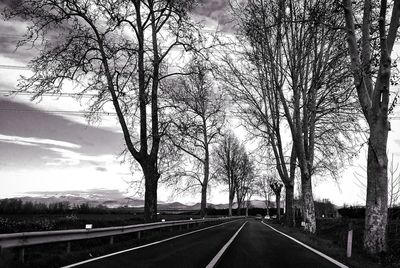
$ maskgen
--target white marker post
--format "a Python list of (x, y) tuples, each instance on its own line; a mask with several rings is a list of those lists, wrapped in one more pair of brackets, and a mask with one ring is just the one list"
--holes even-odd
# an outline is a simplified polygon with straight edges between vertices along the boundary
[(347, 239), (347, 252), (346, 256), (349, 258), (351, 257), (352, 253), (352, 247), (353, 231), (353, 227), (351, 221), (349, 224), (349, 227)]

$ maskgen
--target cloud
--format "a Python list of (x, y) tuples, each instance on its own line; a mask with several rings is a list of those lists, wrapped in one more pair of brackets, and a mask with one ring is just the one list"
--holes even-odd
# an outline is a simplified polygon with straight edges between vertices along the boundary
[(48, 113), (38, 109), (34, 106), (0, 98), (0, 152), (0, 163), (6, 163), (6, 168), (10, 170), (16, 170), (33, 168), (36, 169), (42, 169), (45, 173), (47, 168), (58, 166), (64, 168), (68, 166), (86, 165), (93, 170), (92, 166), (104, 166), (118, 162), (117, 157), (123, 148), (123, 135), (114, 131), (72, 121), (59, 115)]
[(96, 189), (80, 190), (74, 190), (52, 191), (35, 191), (25, 192), (24, 194), (30, 195), (45, 196), (54, 196), (67, 195), (71, 195), (88, 198), (114, 199), (125, 198), (125, 193), (119, 190), (115, 189), (104, 189), (102, 188), (98, 189), (94, 188)]
[(208, 24), (213, 23), (217, 24), (222, 31), (228, 32), (232, 32), (232, 23), (233, 19), (229, 11), (229, 0), (204, 0), (193, 12), (193, 14), (207, 19), (204, 20)]
[(102, 167), (96, 167), (96, 170), (101, 172), (105, 172), (108, 170), (106, 168)]
[(68, 148), (81, 148), (81, 146), (77, 144), (72, 143), (58, 140), (46, 139), (31, 137), (12, 136), (0, 134), (0, 142), (5, 142), (17, 144), (21, 145), (32, 146), (48, 145), (57, 146)]
[(45, 158), (45, 159), (50, 161), (46, 164), (49, 165), (62, 165), (60, 164), (72, 166), (75, 165), (79, 165), (83, 162), (90, 164), (97, 163), (95, 164), (102, 163), (108, 163), (115, 162), (116, 160), (116, 156), (111, 154), (107, 155), (88, 155), (84, 154), (74, 151), (63, 148), (59, 148), (54, 147), (48, 149), (50, 150), (57, 153), (62, 157), (57, 158), (51, 157), (53, 158)]
[(32, 47), (28, 45), (23, 46), (17, 49), (17, 45), (20, 40), (22, 40), (28, 26), (28, 22), (14, 20), (8, 21), (0, 21), (0, 55), (5, 58), (14, 62), (14, 65), (24, 65), (28, 63), (30, 59), (38, 55), (38, 49)]

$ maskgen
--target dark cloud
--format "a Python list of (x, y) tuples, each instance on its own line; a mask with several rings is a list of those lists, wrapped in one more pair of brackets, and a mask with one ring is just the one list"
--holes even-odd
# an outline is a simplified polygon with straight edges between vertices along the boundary
[[(26, 46), (17, 49), (17, 44), (23, 37), (26, 32), (27, 28), (29, 22), (17, 17), (13, 18), (9, 20), (3, 20), (0, 15), (0, 53), (3, 57), (7, 57), (21, 62), (26, 64), (31, 59), (38, 53), (37, 49)], [(4, 10), (5, 7), (9, 8), (11, 3), (16, 4), (14, 3), (18, 1), (3, 1), (0, 5), (0, 10)]]
[(201, 16), (206, 17), (215, 21), (219, 24), (221, 31), (232, 31), (232, 18), (229, 12), (229, 0), (203, 0), (194, 11), (193, 13)]
[[(48, 161), (59, 158), (63, 153), (52, 148), (64, 149), (82, 155), (95, 157), (101, 155), (117, 155), (123, 150), (123, 139), (122, 134), (105, 129), (75, 122), (58, 115), (39, 110), (33, 106), (0, 98), (0, 134), (8, 136), (16, 136), (24, 138), (30, 138), (46, 140), (52, 140), (47, 144), (33, 142), (24, 144), (24, 142), (10, 143), (10, 141), (0, 141), (0, 162), (27, 167), (46, 165)], [(87, 164), (91, 162), (97, 166), (102, 165), (101, 161), (94, 163), (92, 159), (88, 159)], [(62, 141), (77, 146), (64, 146)], [(60, 141), (60, 144), (52, 141)]]
[(44, 159), (49, 158), (55, 158), (60, 157), (58, 153), (49, 151), (42, 147), (34, 146), (29, 146), (18, 144), (3, 142), (0, 141), (0, 149), (2, 153), (0, 155), (0, 162), (4, 164), (4, 169), (13, 170), (17, 170), (27, 168), (36, 167), (40, 167), (45, 168), (47, 161)]
[(108, 170), (106, 168), (102, 167), (96, 167), (96, 170), (101, 172), (105, 172)]
[[(20, 38), (20, 37), (11, 36), (3, 35), (2, 36), (0, 32), (0, 53), (3, 57), (6, 57), (19, 62), (21, 62), (17, 64), (23, 66), (27, 64), (34, 56), (38, 54), (38, 52), (35, 48), (31, 48), (29, 49), (21, 47), (17, 49), (17, 43)], [(1, 32), (1, 23), (0, 25), (0, 30)]]

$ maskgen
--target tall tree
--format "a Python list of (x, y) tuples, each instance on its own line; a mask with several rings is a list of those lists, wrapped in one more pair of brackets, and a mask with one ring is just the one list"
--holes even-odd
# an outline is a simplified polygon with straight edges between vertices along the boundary
[[(245, 122), (272, 148), (275, 158), (277, 170), (285, 186), (289, 224), (294, 224), (291, 212), (294, 180), (297, 159), (301, 174), (304, 220), (308, 231), (315, 232), (316, 228), (311, 179), (314, 173), (329, 172), (334, 176), (343, 164), (342, 160), (351, 155), (353, 133), (358, 130), (357, 114), (353, 112), (355, 102), (349, 78), (346, 58), (342, 44), (344, 40), (340, 32), (325, 25), (339, 15), (333, 12), (333, 1), (267, 1), (257, 0), (235, 7), (239, 24), (238, 39), (244, 46), (234, 47), (220, 58), (224, 67), (219, 73), (223, 80), (229, 87)], [(291, 140), (284, 140), (288, 133), (281, 133), (284, 127), (290, 128)], [(289, 155), (284, 149), (290, 146)]]
[(141, 167), (145, 180), (145, 221), (154, 221), (157, 217), (157, 188), (160, 175), (158, 168), (158, 158), (163, 132), (163, 127), (160, 121), (159, 92), (165, 79), (173, 74), (168, 72), (167, 63), (171, 51), (180, 46), (186, 48), (197, 39), (192, 33), (193, 28), (188, 13), (196, 1), (175, 0), (171, 1), (137, 0), (106, 0), (102, 1), (90, 0), (24, 0), (15, 5), (7, 14), (9, 18), (20, 16), (31, 23), (20, 45), (29, 43), (40, 48), (40, 54), (29, 64), (34, 75), (23, 79), (19, 85), (20, 90), (34, 93), (35, 100), (45, 93), (59, 93), (63, 91), (67, 82), (72, 81), (76, 86), (78, 96), (88, 93), (95, 95), (89, 103), (91, 115), (98, 115), (111, 104), (118, 118), (129, 153)]
[(242, 206), (245, 201), (246, 196), (251, 192), (253, 185), (255, 181), (255, 174), (254, 165), (251, 159), (247, 153), (244, 145), (241, 145), (238, 160), (238, 165), (236, 169), (235, 168), (236, 174), (234, 177), (234, 182), (235, 186), (237, 205), (237, 214), (240, 215)]
[[(210, 177), (210, 161), (211, 147), (217, 140), (221, 132), (225, 119), (225, 112), (224, 97), (223, 93), (212, 81), (210, 70), (205, 61), (198, 58), (193, 58), (189, 64), (187, 72), (189, 75), (179, 78), (167, 94), (171, 102), (170, 106), (174, 108), (171, 114), (171, 127), (168, 135), (173, 144), (189, 156), (194, 159), (193, 168), (196, 171), (183, 172), (179, 172), (179, 175), (190, 178), (194, 178), (194, 183), (201, 186), (201, 216), (205, 216), (207, 207), (207, 193)], [(191, 185), (193, 180), (189, 179)]]
[[(274, 156), (276, 169), (285, 187), (286, 193), (286, 223), (290, 226), (294, 226), (294, 212), (293, 208), (294, 190), (294, 180), (296, 165), (296, 157), (294, 144), (289, 140), (284, 139), (289, 135), (281, 129), (287, 126), (278, 90), (284, 86), (286, 79), (282, 69), (283, 63), (281, 38), (277, 38), (278, 27), (271, 27), (270, 23), (275, 26), (276, 21), (282, 19), (279, 11), (281, 7), (275, 3), (260, 1), (249, 1), (245, 6), (237, 5), (232, 0), (232, 9), (235, 14), (238, 29), (236, 37), (239, 44), (232, 47), (226, 47), (227, 52), (222, 54), (219, 60), (219, 66), (215, 69), (218, 76), (226, 85), (238, 109), (238, 114), (245, 123), (251, 128), (250, 135), (260, 141), (260, 147), (268, 151), (265, 147), (271, 147)], [(285, 149), (288, 145), (292, 148), (288, 155)]]
[[(364, 247), (367, 252), (374, 254), (387, 250), (387, 242), (386, 238), (388, 206), (388, 170), (387, 141), (390, 124), (388, 120), (391, 70), (391, 56), (397, 35), (400, 22), (400, 0), (393, 1), (391, 17), (387, 20), (389, 5), (387, 0), (378, 1), (364, 0), (361, 28), (356, 31), (355, 22), (355, 17), (352, 0), (343, 0), (343, 5), (348, 48), (348, 52), (351, 62), (351, 72), (354, 79), (354, 85), (357, 91), (360, 106), (369, 128), (367, 171), (367, 188)], [(377, 72), (374, 71), (374, 63), (377, 63)], [(378, 45), (374, 47), (374, 40), (378, 41)]]
[(255, 185), (254, 186), (256, 190), (256, 194), (257, 193), (265, 199), (265, 203), (268, 217), (270, 215), (269, 211), (270, 205), (270, 198), (273, 193), (273, 192), (270, 186), (271, 178), (272, 177), (265, 175), (260, 176), (256, 177)]
[(232, 210), (234, 197), (236, 192), (238, 171), (240, 165), (241, 157), (241, 148), (239, 140), (231, 132), (227, 132), (223, 137), (221, 143), (216, 149), (214, 158), (215, 158), (214, 164), (217, 171), (216, 174), (218, 174), (222, 182), (228, 185), (229, 212), (229, 216), (232, 216)]

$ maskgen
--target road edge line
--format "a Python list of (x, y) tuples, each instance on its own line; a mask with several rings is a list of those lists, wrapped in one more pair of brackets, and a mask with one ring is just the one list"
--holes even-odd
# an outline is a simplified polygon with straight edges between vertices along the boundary
[(349, 268), (349, 267), (342, 263), (313, 248), (307, 245), (288, 235), (276, 229), (262, 221), (262, 225), (263, 224), (268, 227), (284, 236), (285, 236), (290, 239), (306, 248), (320, 256), (326, 259), (339, 267), (344, 268)]
[(217, 227), (226, 224), (238, 221), (239, 219), (237, 220), (236, 220), (225, 222), (215, 225), (201, 229), (182, 234), (172, 237), (157, 241), (147, 244), (115, 252), (97, 257), (79, 262), (60, 267), (62, 268), (67, 268), (74, 267), (91, 262), (105, 258), (135, 250), (147, 247), (165, 242), (171, 240), (188, 235), (202, 231)]
[(234, 240), (241, 230), (245, 225), (248, 222), (246, 221), (235, 233), (230, 239), (220, 250), (214, 257), (206, 267), (207, 268), (213, 268), (218, 262), (224, 253), (230, 245)]

